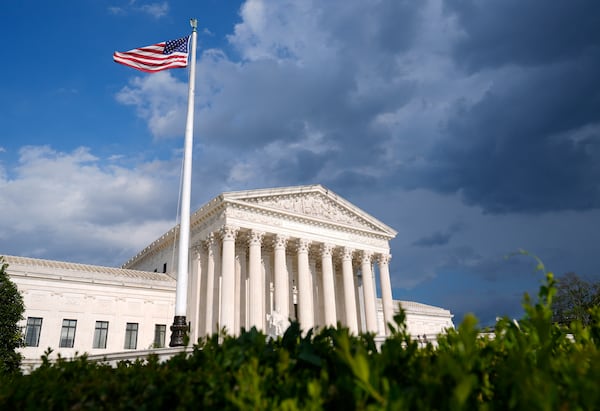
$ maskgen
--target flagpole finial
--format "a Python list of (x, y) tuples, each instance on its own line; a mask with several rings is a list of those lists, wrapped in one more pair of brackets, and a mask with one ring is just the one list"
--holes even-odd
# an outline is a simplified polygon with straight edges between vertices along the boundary
[(197, 19), (193, 18), (191, 19), (190, 20), (190, 24), (192, 28), (192, 31), (197, 31)]

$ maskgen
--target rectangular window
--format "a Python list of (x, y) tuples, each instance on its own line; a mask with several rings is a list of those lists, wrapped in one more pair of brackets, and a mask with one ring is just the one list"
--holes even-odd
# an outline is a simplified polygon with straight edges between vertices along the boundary
[(160, 324), (156, 324), (155, 326), (154, 341), (154, 348), (161, 348), (165, 347), (166, 327), (166, 325)]
[(42, 318), (34, 317), (28, 317), (27, 322), (25, 334), (25, 345), (31, 347), (38, 347), (42, 324)]
[(124, 348), (127, 349), (136, 349), (137, 345), (138, 323), (127, 323), (126, 328), (125, 341)]
[(93, 348), (99, 348), (103, 349), (106, 348), (107, 339), (108, 331), (108, 321), (96, 321), (94, 336), (93, 343)]
[(70, 348), (74, 346), (75, 333), (76, 329), (77, 320), (67, 319), (63, 319), (59, 347)]

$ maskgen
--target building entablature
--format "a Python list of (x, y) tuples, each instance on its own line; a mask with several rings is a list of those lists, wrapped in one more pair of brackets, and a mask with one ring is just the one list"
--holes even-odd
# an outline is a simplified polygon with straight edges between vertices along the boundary
[(175, 280), (165, 274), (148, 272), (137, 270), (116, 268), (40, 259), (14, 256), (3, 256), (9, 267), (12, 277), (17, 278), (43, 280), (49, 282), (63, 283), (66, 281), (72, 283), (82, 283), (115, 286), (124, 286), (146, 288), (162, 288), (166, 290), (175, 289)]
[[(254, 190), (224, 193), (214, 198), (191, 215), (191, 247), (197, 246), (212, 233), (218, 233), (224, 226), (236, 226), (242, 235), (251, 230), (264, 231), (267, 235), (284, 234), (291, 238), (322, 242), (329, 242), (338, 247), (350, 247), (372, 252), (378, 255), (389, 254), (389, 241), (395, 237), (397, 232), (391, 228), (320, 185)], [(168, 246), (174, 247), (178, 225), (159, 238), (122, 266), (132, 267), (137, 265), (141, 260), (159, 252)]]

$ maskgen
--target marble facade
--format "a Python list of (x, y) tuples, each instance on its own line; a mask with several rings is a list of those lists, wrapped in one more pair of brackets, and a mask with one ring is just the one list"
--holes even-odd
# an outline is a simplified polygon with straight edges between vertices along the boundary
[[(377, 318), (376, 288), (381, 292), (384, 323), (393, 321), (394, 309), (389, 270), (390, 253), (389, 241), (395, 237), (396, 231), (320, 185), (223, 193), (193, 214), (191, 220), (190, 287), (188, 291), (188, 314), (193, 338), (213, 333), (222, 327), (235, 334), (242, 328), (255, 327), (275, 335), (288, 318), (299, 320), (302, 329), (341, 323), (355, 333), (366, 331), (385, 334), (385, 328), (380, 331)], [(172, 246), (177, 233), (175, 228), (127, 262), (123, 267), (140, 270), (155, 270), (175, 254)]]
[[(425, 335), (430, 340), (445, 329), (453, 327), (451, 314), (448, 310), (419, 303), (393, 300), (389, 266), (391, 262), (389, 242), (396, 236), (397, 231), (320, 185), (222, 193), (191, 215), (190, 244), (186, 318), (190, 326), (191, 342), (224, 328), (234, 335), (253, 326), (273, 336), (283, 333), (290, 319), (298, 320), (303, 330), (341, 323), (355, 333), (370, 331), (384, 338), (393, 315), (401, 305), (406, 310), (408, 331), (416, 337)], [(149, 245), (119, 268), (114, 268), (8, 256), (8, 273), (24, 295), (26, 309), (23, 327), (28, 331), (30, 319), (43, 319), (36, 346), (22, 348), (26, 359), (37, 359), (48, 346), (68, 357), (76, 353), (103, 354), (165, 345), (164, 336), (157, 337), (157, 332), (172, 324), (175, 302), (178, 227), (174, 227)], [(72, 347), (61, 347), (66, 321), (76, 321)], [(97, 335), (98, 322), (107, 326), (104, 345), (98, 347)], [(136, 324), (136, 346), (131, 346), (131, 324)]]

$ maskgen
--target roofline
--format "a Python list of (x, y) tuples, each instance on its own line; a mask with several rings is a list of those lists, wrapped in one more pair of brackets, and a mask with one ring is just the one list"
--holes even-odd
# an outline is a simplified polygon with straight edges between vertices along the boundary
[(277, 195), (317, 192), (339, 203), (349, 210), (359, 215), (364, 218), (372, 224), (380, 228), (384, 231), (387, 231), (392, 239), (397, 235), (397, 231), (381, 221), (326, 187), (320, 184), (313, 184), (315, 185), (288, 186), (276, 188), (272, 188), (226, 192), (220, 195), (225, 201), (230, 200), (236, 200), (251, 195), (254, 197), (267, 197)]
[[(207, 213), (208, 214), (224, 207), (228, 204), (240, 204), (236, 200), (249, 196), (258, 197), (266, 197), (276, 195), (295, 194), (317, 192), (322, 194), (341, 204), (349, 210), (361, 216), (375, 226), (387, 232), (389, 239), (393, 239), (397, 235), (397, 231), (348, 201), (334, 192), (320, 184), (313, 184), (311, 185), (287, 186), (268, 188), (242, 190), (224, 192), (212, 198), (191, 214), (191, 226), (196, 225), (202, 214)], [(142, 257), (148, 254), (149, 251), (159, 249), (172, 243), (179, 228), (179, 223), (149, 244), (140, 251), (125, 262), (121, 267), (126, 267)], [(366, 231), (352, 227), (354, 229), (358, 231)]]
[(84, 282), (89, 282), (77, 273), (88, 273), (91, 275), (97, 274), (100, 276), (110, 276), (121, 282), (134, 281), (132, 282), (146, 281), (172, 283), (175, 284), (175, 280), (167, 274), (130, 269), (85, 264), (35, 258), (7, 255), (3, 255), (4, 262), (8, 264), (11, 275), (35, 276), (37, 272), (31, 272), (22, 268), (33, 267), (40, 269), (55, 270), (59, 270), (61, 278), (67, 277), (71, 279), (80, 280)]

